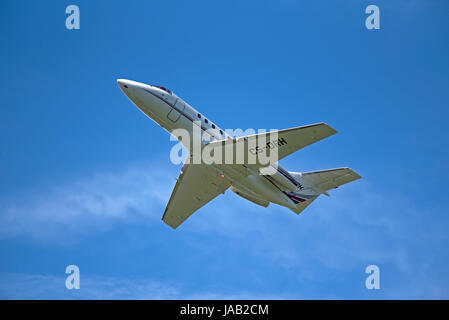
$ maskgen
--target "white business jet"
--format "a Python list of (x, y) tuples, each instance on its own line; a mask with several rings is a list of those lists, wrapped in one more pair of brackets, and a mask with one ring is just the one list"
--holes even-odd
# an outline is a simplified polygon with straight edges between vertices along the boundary
[[(190, 134), (191, 139), (176, 136), (189, 152), (161, 220), (175, 229), (197, 210), (228, 189), (245, 199), (263, 207), (273, 203), (286, 207), (299, 214), (321, 194), (328, 195), (327, 191), (362, 177), (348, 167), (310, 172), (288, 172), (279, 165), (277, 161), (304, 147), (336, 133), (328, 124), (322, 123), (235, 138), (229, 135), (206, 117), (165, 87), (145, 84), (129, 80), (119, 79), (118, 84), (121, 89), (134, 104), (145, 114), (171, 134), (177, 130), (183, 129)], [(231, 161), (195, 162), (195, 158), (206, 146), (213, 147), (212, 153), (223, 150), (229, 145), (234, 152), (231, 156)], [(203, 137), (200, 141), (200, 148), (195, 151), (194, 144), (195, 132), (200, 132)], [(270, 161), (264, 163), (258, 158), (252, 162), (250, 155), (265, 155)], [(237, 159), (242, 152), (247, 155)], [(269, 155), (276, 155), (274, 162)], [(238, 149), (239, 144), (242, 148)]]

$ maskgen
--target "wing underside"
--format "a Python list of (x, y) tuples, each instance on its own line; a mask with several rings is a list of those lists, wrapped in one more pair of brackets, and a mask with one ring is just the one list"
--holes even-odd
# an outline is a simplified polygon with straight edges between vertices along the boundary
[[(276, 162), (302, 148), (319, 141), (336, 133), (336, 131), (328, 125), (323, 123), (316, 124), (269, 132), (256, 134), (238, 138), (211, 142), (208, 147), (216, 150), (220, 149), (220, 155), (221, 163), (231, 163), (255, 165), (256, 168), (260, 165), (266, 166), (269, 163), (261, 163), (262, 161), (272, 163)], [(231, 155), (230, 159), (226, 155)]]
[(197, 210), (222, 193), (223, 193), (229, 188), (230, 184), (228, 180), (220, 176), (219, 172), (209, 165), (201, 164), (191, 164), (188, 157), (182, 169), (166, 208), (162, 220), (171, 227), (175, 229), (181, 224)]

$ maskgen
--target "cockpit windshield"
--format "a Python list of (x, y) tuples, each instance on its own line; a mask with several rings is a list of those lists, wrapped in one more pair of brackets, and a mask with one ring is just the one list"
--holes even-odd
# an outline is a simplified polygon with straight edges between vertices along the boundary
[(153, 85), (153, 87), (156, 87), (162, 90), (168, 92), (166, 93), (173, 94), (171, 93), (173, 92), (168, 89), (162, 86)]

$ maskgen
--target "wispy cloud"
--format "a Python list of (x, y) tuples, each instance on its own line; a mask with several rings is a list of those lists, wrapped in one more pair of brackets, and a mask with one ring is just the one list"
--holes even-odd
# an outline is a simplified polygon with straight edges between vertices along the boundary
[(190, 300), (211, 299), (215, 300), (234, 299), (240, 299), (244, 300), (253, 299), (288, 299), (288, 297), (276, 295), (266, 295), (256, 292), (245, 291), (243, 292), (206, 292), (186, 290), (182, 284), (164, 283), (158, 280), (139, 277), (127, 278), (94, 276), (82, 275), (80, 290), (68, 290), (65, 286), (65, 277), (61, 276), (30, 274), (6, 273), (0, 273), (0, 299), (114, 299), (160, 300), (159, 299), (169, 300), (174, 299)]
[[(437, 255), (431, 252), (441, 252), (445, 242), (449, 244), (449, 236), (443, 227), (448, 225), (448, 218), (438, 217), (439, 223), (429, 223), (433, 217), (438, 216), (435, 208), (421, 208), (416, 202), (399, 192), (394, 192), (386, 188), (380, 189), (361, 181), (357, 184), (348, 185), (331, 192), (331, 198), (320, 197), (298, 217), (288, 210), (272, 204), (269, 209), (262, 209), (243, 200), (229, 198), (217, 200), (226, 210), (215, 211), (202, 215), (201, 219), (192, 220), (186, 229), (196, 232), (208, 232), (233, 238), (251, 253), (262, 257), (267, 261), (297, 273), (299, 279), (318, 283), (325, 281), (322, 273), (347, 273), (358, 274), (361, 285), (358, 291), (346, 297), (357, 298), (365, 290), (363, 285), (365, 267), (370, 264), (378, 264), (384, 272), (398, 275), (381, 294), (385, 298), (446, 298), (449, 285), (449, 275), (442, 266), (449, 261), (449, 253)], [(246, 241), (254, 238), (258, 241)]]
[(104, 277), (81, 275), (81, 288), (78, 290), (68, 290), (65, 286), (65, 277), (61, 276), (30, 274), (2, 273), (0, 276), (0, 298), (5, 299), (175, 299), (180, 297), (179, 290), (170, 285), (163, 284), (159, 281), (145, 278), (138, 278), (126, 279), (115, 277)]
[(142, 215), (148, 220), (156, 219), (160, 221), (160, 216), (155, 216), (150, 214), (156, 207), (161, 213), (174, 184), (175, 177), (170, 178), (158, 168), (141, 164), (129, 167), (119, 172), (95, 174), (78, 181), (57, 184), (44, 190), (37, 190), (33, 195), (25, 195), (19, 200), (2, 204), (3, 209), (0, 215), (0, 238), (15, 237), (26, 237), (44, 241), (48, 240), (63, 239), (69, 240), (93, 232), (101, 232), (106, 230), (117, 221), (128, 221)]
[[(442, 226), (447, 225), (447, 219), (439, 224), (428, 223), (432, 213), (424, 210), (404, 195), (369, 186), (367, 182), (361, 181), (332, 192), (332, 198), (320, 197), (299, 216), (282, 207), (272, 205), (266, 210), (237, 197), (229, 191), (201, 209), (174, 233), (198, 235), (202, 238), (216, 237), (229, 240), (231, 246), (246, 251), (248, 255), (260, 258), (268, 264), (295, 275), (295, 281), (306, 281), (310, 283), (322, 283), (329, 280), (322, 273), (356, 273), (362, 284), (364, 279), (364, 268), (369, 264), (377, 264), (398, 275), (382, 297), (406, 298), (423, 297), (439, 298), (447, 294), (449, 276), (441, 267), (449, 258), (442, 248), (449, 240), (447, 233)], [(160, 219), (172, 189), (178, 170), (174, 167), (167, 173), (159, 167), (138, 164), (118, 172), (97, 174), (78, 181), (39, 191), (35, 195), (25, 196), (20, 203), (8, 203), (0, 216), (0, 238), (27, 238), (62, 243), (76, 240), (89, 235), (108, 232), (116, 223), (157, 224), (166, 229)], [(296, 297), (287, 293), (261, 294), (239, 290), (232, 292), (218, 292), (214, 290), (194, 292), (170, 285), (164, 286), (156, 281), (140, 279), (122, 279), (96, 277), (91, 283), (85, 277), (83, 298), (176, 298), (265, 297)], [(6, 277), (17, 281), (9, 280), (5, 282), (4, 295), (13, 297), (24, 293), (22, 286), (38, 281), (53, 283), (50, 287), (58, 288), (62, 282), (46, 276), (32, 275), (23, 282), (18, 276)], [(205, 241), (192, 241), (191, 246), (197, 246), (199, 252), (214, 252), (216, 244)], [(63, 288), (53, 294), (58, 297), (68, 297)], [(345, 297), (358, 298), (360, 292)], [(422, 226), (426, 226), (428, 232), (422, 232)], [(45, 294), (37, 290), (32, 295)], [(333, 296), (331, 292), (324, 296)], [(436, 249), (439, 254), (432, 254)]]

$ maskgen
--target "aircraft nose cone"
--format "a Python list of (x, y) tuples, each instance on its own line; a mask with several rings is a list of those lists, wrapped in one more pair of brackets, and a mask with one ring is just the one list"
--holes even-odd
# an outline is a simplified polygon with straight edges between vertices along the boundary
[(123, 79), (117, 79), (117, 82), (120, 88), (124, 91), (129, 88), (129, 80)]

